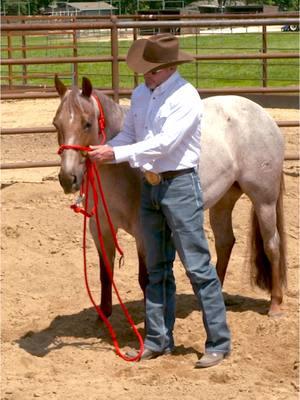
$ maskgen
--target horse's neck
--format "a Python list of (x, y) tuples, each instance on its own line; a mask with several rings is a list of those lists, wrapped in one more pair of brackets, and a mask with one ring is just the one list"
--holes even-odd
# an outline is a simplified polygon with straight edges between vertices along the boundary
[(97, 90), (92, 93), (97, 96), (102, 106), (104, 114), (105, 120), (105, 128), (107, 140), (111, 139), (115, 136), (121, 131), (126, 110), (125, 108), (116, 103), (106, 95)]

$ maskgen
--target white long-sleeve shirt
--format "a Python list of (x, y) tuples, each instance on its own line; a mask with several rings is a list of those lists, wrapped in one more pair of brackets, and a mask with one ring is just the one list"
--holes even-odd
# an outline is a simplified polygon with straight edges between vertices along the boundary
[(200, 135), (202, 112), (202, 102), (198, 93), (194, 87), (180, 76), (177, 71), (152, 92), (145, 84), (139, 85), (132, 94), (131, 107), (126, 116), (123, 129), (117, 136), (107, 143), (113, 147), (116, 163), (127, 161), (134, 167), (159, 173), (164, 171), (177, 170), (193, 167), (197, 167), (199, 161), (200, 147)]

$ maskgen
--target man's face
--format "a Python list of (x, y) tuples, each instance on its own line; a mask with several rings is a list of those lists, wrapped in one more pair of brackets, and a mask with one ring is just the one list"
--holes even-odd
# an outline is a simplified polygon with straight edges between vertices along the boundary
[(147, 72), (144, 76), (145, 83), (148, 88), (152, 90), (153, 90), (165, 81), (172, 75), (176, 68), (172, 67), (167, 67), (169, 68), (166, 68), (154, 71)]

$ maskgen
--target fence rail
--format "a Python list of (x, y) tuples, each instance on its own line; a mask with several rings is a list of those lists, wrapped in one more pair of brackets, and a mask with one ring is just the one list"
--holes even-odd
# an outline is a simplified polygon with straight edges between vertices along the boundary
[[(61, 165), (61, 161), (40, 161), (36, 162), (28, 162), (6, 163), (2, 163), (0, 166), (1, 170), (16, 169), (36, 168), (47, 167), (57, 167)], [(289, 152), (285, 154), (284, 160), (287, 161), (299, 161), (300, 157), (299, 153), (295, 152)]]
[(127, 21), (118, 20), (118, 17), (112, 16), (110, 21), (68, 22), (43, 23), (7, 23), (1, 25), (1, 32), (10, 32), (17, 31), (21, 32), (26, 31), (48, 31), (48, 32), (60, 30), (73, 31), (71, 30), (98, 29), (112, 29), (116, 26), (118, 29), (133, 28), (147, 28), (192, 27), (200, 27), (204, 28), (211, 27), (224, 27), (247, 26), (263, 26), (286, 25), (295, 25), (299, 24), (299, 19), (296, 17), (280, 17), (280, 13), (278, 18), (261, 18), (259, 14), (252, 15), (252, 18), (246, 19), (220, 19), (219, 14), (216, 14), (214, 20), (198, 18), (184, 21), (182, 20), (167, 20)]
[[(197, 54), (197, 48), (194, 55), (196, 62), (200, 62), (243, 60), (255, 60), (260, 61), (262, 87), (257, 86), (234, 88), (230, 87), (211, 89), (198, 87), (199, 93), (215, 94), (246, 93), (297, 93), (299, 89), (295, 78), (295, 87), (269, 87), (268, 82), (268, 60), (299, 60), (298, 52), (292, 51), (269, 51), (267, 47), (268, 27), (275, 26), (299, 24), (297, 13), (279, 13), (277, 14), (216, 14), (178, 15), (174, 20), (174, 15), (148, 16), (150, 15), (118, 16), (104, 17), (99, 16), (81, 17), (1, 17), (2, 40), (7, 39), (7, 45), (2, 47), (2, 52), (7, 52), (7, 57), (2, 57), (1, 64), (7, 68), (7, 72), (2, 74), (2, 99), (32, 98), (35, 94), (38, 98), (53, 97), (57, 94), (40, 87), (33, 91), (28, 86), (29, 79), (49, 79), (50, 73), (29, 72), (28, 68), (35, 65), (47, 65), (64, 64), (72, 66), (68, 76), (72, 78), (72, 84), (78, 85), (79, 79), (79, 65), (94, 63), (95, 65), (105, 63), (111, 65), (111, 88), (106, 88), (106, 93), (113, 96), (114, 100), (118, 101), (120, 96), (131, 94), (133, 88), (120, 88), (120, 64), (125, 62), (125, 57), (119, 54), (120, 50), (119, 46), (120, 32), (125, 31), (135, 40), (143, 29), (153, 29), (159, 31), (169, 31), (174, 28), (181, 30), (180, 33), (202, 35), (206, 29), (246, 27), (259, 27), (261, 31), (261, 47), (258, 52), (248, 53), (218, 54)], [(69, 35), (70, 45), (49, 44), (48, 51), (55, 49), (60, 50), (69, 49), (73, 52), (71, 56), (35, 57), (30, 57), (29, 52), (34, 49), (36, 50), (42, 46), (27, 46), (27, 37), (33, 34), (49, 37), (60, 34)], [(92, 56), (85, 56), (79, 55), (80, 44), (78, 40), (81, 32), (86, 31), (106, 32), (109, 36), (108, 47), (110, 47), (110, 55)], [(13, 43), (13, 38), (16, 34), (22, 38), (22, 45)], [(15, 79), (23, 79), (23, 85), (19, 86), (16, 92)], [(22, 66), (22, 71), (14, 72), (13, 66)], [(136, 75), (132, 78), (133, 85), (137, 84), (138, 80)], [(15, 51), (21, 53), (23, 57), (15, 57)], [(61, 76), (67, 76), (68, 72), (63, 72)]]
[[(26, 162), (6, 163), (2, 163), (0, 166), (1, 170), (10, 169), (36, 168), (43, 167), (53, 167), (60, 166), (60, 161), (38, 161), (36, 162)], [(3, 128), (1, 134), (4, 135), (24, 135), (33, 134), (52, 133), (56, 133), (56, 129), (53, 127), (36, 127), (32, 128)], [(300, 121), (283, 121), (281, 120), (276, 122), (279, 127), (300, 127)], [(300, 160), (300, 155), (296, 152), (287, 152), (284, 159), (287, 161), (296, 160)]]
[[(23, 134), (21, 135), (32, 134), (51, 133), (55, 133), (57, 132), (55, 128), (50, 126), (49, 127), (45, 127), (23, 128), (5, 128), (1, 129), (1, 135), (16, 135)], [(300, 125), (300, 121), (285, 121), (279, 120), (281, 121), (276, 121), (277, 125), (280, 127), (299, 127)]]
[[(269, 27), (285, 25), (299, 25), (298, 13), (281, 13), (279, 14), (226, 14), (182, 15), (176, 16), (158, 15), (152, 17), (148, 15), (128, 16), (113, 16), (109, 19), (100, 16), (86, 17), (1, 17), (1, 25), (2, 41), (6, 39), (8, 44), (2, 46), (2, 53), (6, 52), (7, 57), (2, 57), (1, 64), (7, 68), (7, 73), (2, 75), (2, 80), (6, 80), (7, 84), (2, 85), (1, 99), (57, 98), (57, 94), (53, 87), (28, 85), (28, 80), (33, 77), (49, 78), (50, 73), (43, 73), (29, 72), (28, 68), (33, 65), (62, 64), (70, 64), (72, 68), (71, 76), (73, 84), (78, 85), (79, 77), (78, 65), (82, 63), (109, 63), (111, 67), (111, 84), (109, 88), (100, 88), (104, 93), (112, 96), (116, 102), (123, 96), (129, 96), (133, 88), (120, 88), (120, 64), (125, 62), (125, 56), (120, 54), (119, 41), (122, 32), (127, 32), (127, 39), (137, 40), (143, 29), (152, 29), (165, 32), (174, 29), (179, 29), (182, 36), (207, 34), (211, 29), (230, 28), (234, 29), (238, 27), (246, 28), (257, 27), (261, 37), (261, 47), (258, 52), (229, 54), (200, 54), (196, 51), (194, 55), (197, 62), (241, 60), (260, 60), (262, 71), (262, 86), (215, 88), (197, 88), (200, 95), (239, 94), (286, 95), (290, 96), (299, 94), (299, 89), (298, 85), (272, 87), (268, 86), (267, 64), (269, 60), (285, 60), (294, 59), (298, 61), (299, 55), (294, 51), (269, 51), (267, 44), (268, 42)], [(110, 55), (90, 56), (79, 55), (79, 36), (84, 30), (102, 32), (109, 35), (107, 45), (110, 49)], [(28, 36), (49, 36), (69, 35), (69, 44), (63, 45), (51, 44), (46, 48), (50, 51), (54, 49), (59, 50), (70, 49), (72, 56), (38, 57), (29, 57), (29, 51), (42, 49), (40, 45), (28, 46)], [(1, 163), (1, 169), (33, 168), (59, 166), (59, 161), (39, 161), (35, 162)], [(2, 135), (54, 133), (55, 129), (51, 127), (37, 127), (35, 128), (15, 128), (2, 130)], [(299, 127), (299, 121), (276, 121), (280, 127)], [(299, 160), (299, 153), (285, 153), (285, 160)], [(17, 78), (23, 80), (23, 84), (19, 87), (15, 86), (13, 81)], [(20, 36), (22, 44), (14, 45), (14, 36)], [(23, 69), (15, 73), (13, 66), (19, 66)], [(137, 75), (133, 75), (133, 85), (138, 83)], [(21, 57), (14, 57), (14, 51), (18, 51)], [(67, 72), (62, 72), (61, 76), (67, 76)]]

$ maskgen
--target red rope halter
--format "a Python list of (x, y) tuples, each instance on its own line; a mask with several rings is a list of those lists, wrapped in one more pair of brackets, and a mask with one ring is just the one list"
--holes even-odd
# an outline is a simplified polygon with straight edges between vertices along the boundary
[[(84, 198), (84, 204), (81, 208), (77, 202), (70, 207), (77, 213), (81, 213), (84, 215), (83, 232), (83, 248), (84, 276), (86, 289), (89, 297), (100, 318), (102, 319), (108, 329), (114, 345), (117, 354), (126, 361), (135, 361), (139, 360), (143, 352), (144, 348), (143, 340), (134, 323), (126, 307), (122, 301), (114, 281), (112, 270), (105, 248), (98, 212), (98, 200), (97, 186), (99, 191), (101, 199), (115, 245), (121, 257), (120, 262), (123, 257), (123, 252), (118, 243), (116, 235), (108, 209), (101, 182), (100, 175), (94, 163), (88, 158), (86, 160), (86, 169), (80, 190), (80, 203)], [(98, 238), (105, 267), (108, 275), (124, 314), (140, 343), (140, 350), (136, 357), (129, 357), (123, 354), (120, 349), (116, 334), (111, 324), (100, 308), (96, 303), (91, 292), (88, 281), (86, 254), (86, 242), (87, 218), (95, 216)], [(98, 104), (99, 112), (99, 117), (98, 121), (99, 127), (99, 134), (103, 135), (101, 142), (102, 145), (106, 139), (105, 130), (105, 121), (102, 107), (98, 97), (93, 96)], [(62, 154), (63, 151), (70, 149), (87, 152), (92, 148), (78, 145), (63, 145), (59, 146), (58, 154)], [(90, 187), (92, 189), (93, 201), (93, 207), (91, 211), (88, 210), (89, 191)]]

